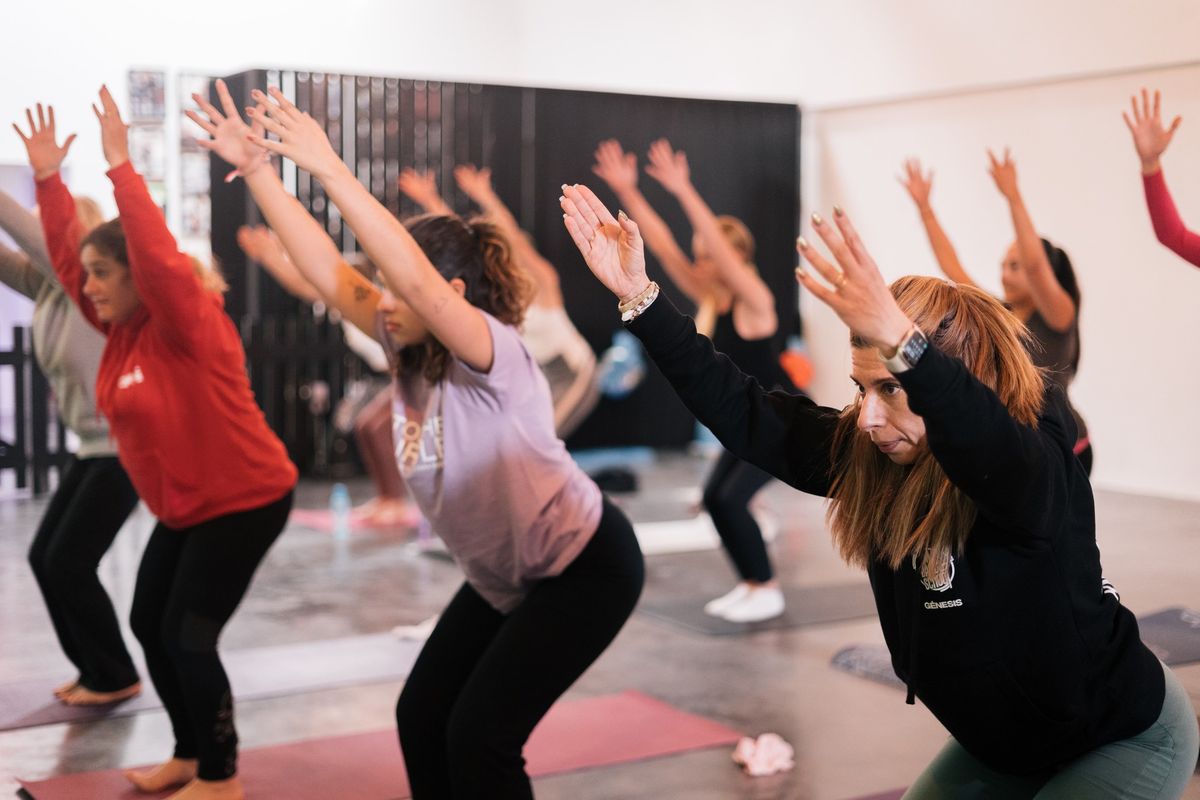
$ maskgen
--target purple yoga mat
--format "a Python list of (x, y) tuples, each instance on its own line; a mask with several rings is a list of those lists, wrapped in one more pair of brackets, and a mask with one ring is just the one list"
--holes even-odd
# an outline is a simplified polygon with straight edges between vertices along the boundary
[[(529, 774), (540, 776), (631, 762), (717, 746), (731, 746), (741, 737), (738, 732), (714, 721), (688, 713), (636, 691), (558, 703), (535, 730), (525, 750)], [(394, 800), (410, 796), (394, 730), (312, 740), (243, 751), (238, 769), (248, 796), (297, 800), (328, 800), (333, 797), (359, 800)], [(22, 786), (36, 800), (76, 800), (80, 798), (149, 798), (166, 796), (136, 794), (118, 769), (62, 776), (41, 781), (22, 781)]]
[[(388, 633), (378, 634), (229, 651), (221, 654), (236, 700), (261, 699), (339, 687), (404, 680), (424, 642), (402, 641)], [(52, 692), (65, 675), (38, 677), (0, 685), (0, 731), (67, 722), (81, 722), (160, 709), (162, 705), (148, 680), (143, 680), (143, 692), (140, 696), (115, 705), (96, 707), (68, 707), (54, 699)]]

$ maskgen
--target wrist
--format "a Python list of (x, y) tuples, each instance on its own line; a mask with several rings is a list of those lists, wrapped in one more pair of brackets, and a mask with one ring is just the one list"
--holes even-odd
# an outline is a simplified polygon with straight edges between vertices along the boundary
[(59, 172), (59, 166), (57, 165), (51, 167), (45, 167), (38, 169), (34, 168), (34, 177), (36, 181), (42, 181), (47, 179)]
[(914, 323), (902, 313), (898, 313), (881, 331), (874, 344), (884, 359), (892, 358), (897, 354), (899, 347), (914, 327)]
[(1159, 157), (1155, 157), (1149, 160), (1143, 159), (1141, 163), (1141, 170), (1143, 175), (1148, 176), (1154, 175), (1161, 171), (1161, 165)]
[(110, 170), (115, 169), (131, 160), (127, 151), (122, 152), (115, 153), (110, 157), (106, 155), (107, 162)]
[(636, 288), (624, 294), (618, 296), (619, 304), (623, 306), (627, 305), (639, 297), (645, 294), (651, 283), (648, 278), (644, 278), (634, 283)]

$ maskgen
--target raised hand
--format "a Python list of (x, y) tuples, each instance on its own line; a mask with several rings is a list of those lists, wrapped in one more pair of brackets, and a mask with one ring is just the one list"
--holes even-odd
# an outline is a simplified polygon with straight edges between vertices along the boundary
[(833, 288), (826, 285), (800, 267), (796, 269), (798, 281), (816, 297), (830, 307), (854, 333), (890, 356), (913, 325), (899, 307), (874, 261), (862, 243), (848, 216), (835, 208), (836, 229), (817, 214), (812, 215), (812, 227), (826, 244), (838, 265), (833, 265), (814, 247), (801, 237), (797, 242), (797, 250)]
[(237, 232), (237, 244), (249, 258), (261, 264), (272, 258), (287, 257), (282, 244), (273, 232), (265, 226), (241, 226)]
[(1123, 118), (1132, 135), (1135, 148), (1142, 163), (1143, 172), (1148, 175), (1153, 174), (1160, 169), (1159, 159), (1170, 143), (1182, 120), (1179, 115), (1174, 118), (1169, 128), (1164, 129), (1161, 114), (1161, 95), (1158, 90), (1154, 90), (1152, 106), (1147, 91), (1144, 87), (1141, 91), (1141, 107), (1139, 107), (1136, 96), (1130, 98), (1133, 115), (1132, 121), (1128, 113), (1122, 112)]
[(904, 174), (898, 178), (918, 208), (923, 211), (929, 208), (929, 199), (932, 185), (933, 171), (923, 172), (921, 162), (915, 158), (910, 158), (904, 162)]
[(600, 143), (594, 153), (596, 162), (592, 169), (593, 173), (605, 181), (613, 191), (619, 193), (623, 191), (636, 188), (638, 180), (637, 159), (633, 153), (625, 153), (617, 140), (609, 139)]
[(431, 172), (419, 172), (411, 168), (404, 168), (397, 179), (398, 188), (407, 196), (419, 205), (426, 208), (432, 205), (440, 204), (442, 200), (438, 188), (435, 175)]
[(593, 273), (622, 302), (637, 296), (649, 283), (646, 273), (643, 243), (637, 225), (622, 212), (616, 219), (590, 189), (584, 185), (562, 186), (563, 195), (560, 199), (565, 227)]
[(246, 176), (269, 161), (269, 153), (251, 140), (256, 137), (262, 137), (264, 130), (260, 124), (248, 125), (242, 120), (238, 109), (224, 81), (217, 79), (216, 84), (217, 96), (224, 112), (220, 111), (199, 94), (193, 93), (192, 98), (206, 116), (189, 109), (185, 111), (186, 115), (202, 129), (211, 136), (211, 140), (198, 140), (199, 145), (213, 152), (235, 168), (226, 178), (226, 183), (239, 175)]
[(269, 140), (261, 135), (250, 138), (259, 146), (289, 159), (322, 181), (347, 168), (334, 150), (323, 127), (306, 112), (302, 112), (276, 87), (269, 87), (269, 96), (257, 89), (252, 92), (252, 97), (265, 112), (257, 108), (247, 109), (247, 113), (268, 132), (277, 135), (278, 141)]
[(690, 169), (685, 152), (673, 150), (668, 140), (664, 139), (656, 140), (650, 147), (646, 172), (673, 194), (677, 194), (690, 187)]
[(494, 193), (491, 181), (492, 172), (490, 168), (476, 168), (473, 164), (458, 165), (454, 170), (454, 177), (459, 188), (473, 200), (479, 203), (483, 200), (489, 199)]
[(26, 149), (29, 162), (33, 169), (35, 178), (39, 180), (49, 177), (58, 171), (76, 137), (74, 133), (67, 137), (61, 146), (57, 144), (54, 110), (52, 105), (45, 108), (40, 103), (36, 105), (37, 115), (36, 122), (31, 109), (25, 109), (30, 132), (28, 137), (16, 122), (11, 125), (21, 139)]
[(1010, 201), (1020, 196), (1017, 181), (1016, 163), (1011, 160), (1009, 149), (1005, 148), (1003, 159), (998, 159), (990, 149), (987, 151), (989, 160), (989, 172), (1001, 194)]
[(99, 93), (101, 103), (100, 108), (93, 104), (92, 109), (100, 124), (103, 154), (111, 169), (129, 161), (128, 132), (128, 125), (122, 120), (119, 109), (106, 86), (102, 86)]

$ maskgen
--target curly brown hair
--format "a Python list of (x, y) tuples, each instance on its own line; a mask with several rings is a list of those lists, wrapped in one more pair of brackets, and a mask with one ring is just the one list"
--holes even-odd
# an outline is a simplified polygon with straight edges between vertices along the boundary
[[(480, 216), (465, 220), (456, 216), (428, 214), (406, 219), (405, 227), (433, 265), (447, 281), (461, 279), (466, 285), (465, 298), (474, 306), (488, 313), (504, 324), (516, 326), (521, 324), (535, 289), (534, 283), (512, 257), (510, 248), (499, 227)], [(408, 373), (419, 372), (433, 383), (444, 378), (449, 361), (449, 353), (439, 341), (431, 337), (422, 343), (404, 348), (400, 354), (399, 368)]]

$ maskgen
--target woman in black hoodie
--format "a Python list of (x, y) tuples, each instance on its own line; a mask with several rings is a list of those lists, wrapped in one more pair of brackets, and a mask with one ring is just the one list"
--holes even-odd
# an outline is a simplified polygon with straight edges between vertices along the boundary
[(833, 265), (801, 238), (798, 250), (831, 286), (797, 270), (801, 284), (833, 309), (851, 329), (856, 401), (842, 411), (820, 407), (802, 396), (766, 391), (710, 346), (645, 276), (641, 239), (633, 220), (613, 217), (585, 186), (564, 187), (564, 223), (594, 274), (619, 298), (621, 315), (694, 414), (736, 455), (803, 491), (831, 498), (829, 516), (835, 542), (846, 559), (867, 569), (895, 671), (954, 737), (904, 797), (1178, 798), (1195, 766), (1200, 735), (1186, 692), (1139, 639), (1136, 621), (1101, 575), (1090, 483), (1072, 450), (1077, 434), (1065, 396), (1034, 367), (1021, 343), (1029, 333), (998, 301), (978, 289), (926, 277), (904, 277), (888, 287), (845, 215), (836, 211), (836, 228), (814, 214), (813, 226), (837, 260)]

